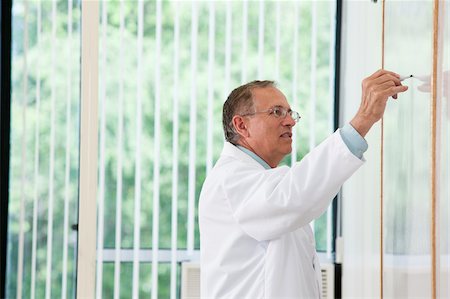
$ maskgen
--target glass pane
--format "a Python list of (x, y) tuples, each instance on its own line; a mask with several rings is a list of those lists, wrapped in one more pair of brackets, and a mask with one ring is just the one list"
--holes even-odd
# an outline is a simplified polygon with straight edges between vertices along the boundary
[(392, 298), (409, 297), (429, 298), (431, 294), (431, 260), (430, 245), (431, 241), (430, 210), (431, 193), (430, 180), (431, 168), (430, 164), (431, 150), (430, 93), (421, 91), (420, 87), (424, 81), (429, 80), (432, 70), (433, 2), (399, 1), (386, 1), (385, 46), (385, 68), (403, 75), (413, 75), (417, 78), (408, 79), (403, 83), (409, 86), (409, 90), (400, 96), (398, 101), (389, 99), (384, 121), (385, 139), (384, 154), (384, 232), (385, 237), (384, 256), (384, 296)]
[[(151, 297), (151, 289), (152, 283), (151, 279), (152, 269), (152, 264), (143, 262), (140, 267), (140, 273), (139, 298), (147, 298)], [(158, 269), (158, 278), (159, 282), (158, 293), (158, 298), (170, 298), (170, 264), (166, 263), (160, 263)], [(132, 263), (128, 262), (121, 262), (121, 279), (120, 298), (132, 298), (132, 290), (130, 286), (132, 285)], [(114, 298), (114, 263), (106, 262), (103, 265), (103, 279), (102, 286), (103, 298)], [(176, 270), (178, 278), (178, 290), (175, 298), (179, 298), (180, 274), (181, 268), (178, 264)]]
[(450, 298), (449, 278), (450, 264), (450, 204), (449, 180), (450, 168), (450, 108), (449, 104), (450, 100), (450, 1), (442, 1), (440, 17), (440, 37), (442, 41), (439, 51), (439, 55), (441, 63), (438, 67), (438, 96), (437, 100), (439, 109), (437, 127), (440, 131), (438, 142), (440, 149), (438, 157), (438, 173), (437, 177), (439, 182), (438, 187), (439, 220), (440, 238), (439, 255), (440, 263), (440, 287), (439, 291), (442, 298)]
[[(107, 263), (105, 262), (102, 267), (103, 269), (102, 290), (103, 298), (114, 298), (114, 263)], [(98, 286), (99, 288), (98, 284), (101, 282), (97, 282), (97, 288)]]
[(41, 1), (13, 1), (12, 20), (12, 81), (10, 178), (8, 228), (8, 262), (6, 298), (44, 298), (75, 297), (77, 233), (71, 226), (77, 222), (78, 195), (79, 146), (80, 70), (80, 3), (76, 1), (61, 2)]

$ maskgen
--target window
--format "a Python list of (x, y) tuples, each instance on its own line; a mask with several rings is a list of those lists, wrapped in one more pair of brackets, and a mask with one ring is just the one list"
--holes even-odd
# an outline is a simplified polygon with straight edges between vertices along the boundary
[[(99, 122), (97, 248), (97, 297), (113, 298), (147, 297), (160, 298), (179, 298), (180, 262), (199, 258), (199, 240), (197, 218), (197, 201), (205, 177), (219, 156), (223, 143), (221, 120), (222, 105), (230, 91), (241, 84), (256, 79), (274, 79), (294, 109), (303, 116), (294, 133), (294, 152), (282, 162), (290, 164), (301, 159), (307, 152), (330, 134), (334, 128), (334, 86), (335, 2), (285, 2), (247, 1), (221, 2), (101, 1), (99, 32)], [(12, 298), (20, 291), (24, 296), (39, 297), (74, 296), (76, 245), (76, 232), (69, 226), (76, 223), (78, 191), (80, 46), (80, 2), (19, 2), (13, 5), (13, 73), (11, 154), (9, 208), (8, 274), (7, 295)], [(314, 223), (318, 250), (332, 254), (332, 208)]]

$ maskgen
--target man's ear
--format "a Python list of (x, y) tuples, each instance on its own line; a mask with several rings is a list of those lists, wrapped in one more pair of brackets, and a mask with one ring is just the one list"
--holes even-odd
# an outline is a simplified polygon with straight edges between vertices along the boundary
[(247, 124), (246, 120), (243, 116), (237, 115), (235, 115), (232, 120), (233, 125), (236, 131), (240, 136), (245, 138), (249, 137), (249, 133)]

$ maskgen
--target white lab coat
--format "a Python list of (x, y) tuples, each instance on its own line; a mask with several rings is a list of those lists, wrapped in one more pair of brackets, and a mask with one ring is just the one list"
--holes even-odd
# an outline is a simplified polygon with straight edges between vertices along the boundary
[(343, 183), (348, 178), (364, 163), (350, 152), (337, 131), (292, 167), (283, 166), (267, 170), (251, 157), (230, 143), (226, 143), (219, 159), (205, 181), (200, 196), (199, 213), (201, 262), (201, 298), (257, 299), (262, 298), (320, 298), (320, 265), (315, 249), (315, 240), (309, 223), (325, 211)]

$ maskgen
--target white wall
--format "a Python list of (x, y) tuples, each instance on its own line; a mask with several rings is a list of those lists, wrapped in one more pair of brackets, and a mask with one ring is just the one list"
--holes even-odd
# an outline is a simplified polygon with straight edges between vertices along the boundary
[[(344, 247), (342, 292), (343, 298), (380, 298), (380, 292), (380, 240), (379, 220), (380, 216), (380, 177), (380, 128), (379, 123), (366, 136), (370, 149), (364, 154), (367, 162), (343, 187), (342, 199)], [(343, 8), (341, 71), (341, 91), (340, 95), (341, 107), (341, 125), (351, 120), (359, 106), (361, 95), (361, 80), (381, 67), (381, 40), (382, 6), (381, 0), (376, 3), (368, 1), (344, 1)]]
[[(370, 147), (365, 156), (367, 163), (343, 186), (342, 221), (342, 232), (344, 236), (342, 298), (380, 298), (380, 138), (380, 124), (378, 123), (366, 137)], [(368, 1), (344, 1), (342, 37), (341, 94), (341, 125), (350, 120), (358, 108), (361, 94), (361, 80), (381, 67), (382, 0), (375, 3)], [(385, 260), (384, 298), (429, 298), (431, 293), (431, 258), (426, 255), (386, 255)], [(440, 234), (441, 227), (438, 226), (437, 238), (441, 244), (446, 243), (438, 252), (438, 264), (440, 259), (440, 269), (438, 269), (438, 296), (448, 298), (448, 275), (449, 261), (445, 233)], [(448, 224), (444, 208), (438, 217), (443, 217), (441, 224), (444, 232)], [(448, 195), (442, 190), (441, 201), (444, 207), (448, 200)], [(423, 16), (425, 20), (424, 24), (432, 25), (426, 10)], [(443, 123), (438, 127), (446, 132), (448, 124)], [(450, 56), (446, 53), (439, 54), (446, 58)], [(431, 36), (430, 43), (423, 47), (432, 47)], [(431, 28), (425, 28), (427, 33), (431, 32)], [(403, 31), (394, 36), (403, 36)], [(429, 13), (431, 13), (431, 2), (429, 2)], [(447, 52), (449, 47), (447, 42), (446, 46)], [(449, 69), (447, 64), (443, 69)], [(416, 43), (416, 39), (411, 39)], [(425, 175), (424, 180), (428, 179)]]

